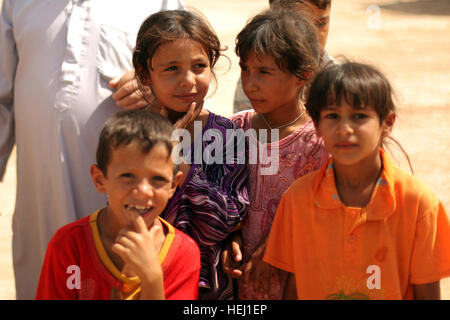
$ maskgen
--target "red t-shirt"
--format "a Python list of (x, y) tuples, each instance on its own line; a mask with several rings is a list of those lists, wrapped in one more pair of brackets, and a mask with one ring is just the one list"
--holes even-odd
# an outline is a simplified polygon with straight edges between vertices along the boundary
[[(36, 299), (47, 299), (58, 300), (62, 299), (83, 300), (105, 300), (110, 299), (111, 291), (113, 287), (119, 290), (128, 299), (132, 299), (140, 290), (138, 277), (129, 278), (122, 274), (114, 265), (108, 256), (100, 238), (97, 223), (98, 210), (90, 216), (86, 217), (60, 228), (49, 242), (37, 290)], [(176, 229), (164, 220), (159, 218), (169, 231), (159, 254), (159, 259), (162, 266), (164, 277), (164, 290), (166, 299), (198, 299), (198, 285), (200, 266), (200, 254), (197, 244), (187, 235)]]

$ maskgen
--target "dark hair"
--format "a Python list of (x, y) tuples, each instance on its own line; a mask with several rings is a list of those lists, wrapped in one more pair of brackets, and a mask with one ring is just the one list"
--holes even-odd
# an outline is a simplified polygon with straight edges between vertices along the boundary
[(322, 10), (323, 10), (330, 6), (331, 4), (331, 0), (269, 0), (269, 4), (271, 5), (273, 4), (278, 6), (282, 8), (291, 9), (293, 8), (292, 4), (294, 7), (296, 3), (308, 3), (312, 4), (318, 8)]
[(136, 72), (136, 77), (138, 85), (145, 98), (147, 91), (144, 84), (147, 82), (150, 72), (148, 63), (152, 58), (159, 46), (165, 43), (181, 39), (191, 39), (200, 43), (207, 53), (211, 67), (213, 78), (215, 79), (213, 68), (221, 55), (222, 48), (218, 37), (206, 19), (195, 13), (182, 10), (171, 10), (167, 11), (161, 11), (151, 15), (143, 22), (137, 35), (136, 46), (133, 55), (133, 65)]
[(120, 146), (124, 146), (128, 145), (132, 142), (138, 142), (143, 153), (148, 153), (156, 144), (163, 144), (167, 149), (169, 158), (171, 156), (172, 148), (171, 138), (173, 127), (167, 118), (159, 114), (143, 109), (137, 110), (125, 110), (117, 113), (106, 121), (100, 135), (96, 155), (97, 165), (106, 177), (107, 173), (107, 167), (111, 159), (112, 150)]
[(240, 57), (242, 61), (245, 61), (250, 51), (254, 51), (256, 55), (261, 54), (273, 57), (281, 70), (289, 72), (293, 74), (300, 79), (307, 80), (312, 76), (318, 66), (320, 51), (315, 29), (308, 21), (305, 17), (294, 11), (269, 9), (264, 11), (252, 18), (237, 36), (236, 41), (236, 54)]
[(337, 64), (327, 67), (317, 74), (311, 85), (306, 103), (306, 107), (314, 123), (319, 124), (321, 110), (331, 105), (339, 105), (344, 101), (356, 108), (364, 108), (368, 106), (372, 107), (378, 114), (381, 122), (385, 119), (390, 112), (395, 112), (395, 106), (393, 98), (394, 92), (387, 78), (377, 69), (370, 65), (347, 61), (341, 64)]

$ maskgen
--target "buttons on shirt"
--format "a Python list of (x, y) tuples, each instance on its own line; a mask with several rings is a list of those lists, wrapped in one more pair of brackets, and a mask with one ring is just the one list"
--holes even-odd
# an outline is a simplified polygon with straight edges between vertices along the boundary
[(350, 234), (347, 239), (348, 239), (349, 244), (350, 243), (352, 243), (356, 242), (357, 238), (358, 237), (354, 234)]

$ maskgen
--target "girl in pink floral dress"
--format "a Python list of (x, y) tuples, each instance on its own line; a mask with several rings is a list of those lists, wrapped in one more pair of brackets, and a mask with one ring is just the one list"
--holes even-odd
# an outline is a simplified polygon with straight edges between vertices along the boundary
[[(268, 10), (254, 17), (237, 36), (236, 54), (240, 57), (241, 75), (244, 92), (249, 99), (254, 110), (243, 111), (232, 116), (232, 121), (246, 132), (249, 154), (248, 158), (250, 206), (243, 222), (242, 229), (235, 234), (222, 258), (225, 272), (237, 278), (237, 299), (281, 299), (288, 274), (267, 264), (262, 259), (267, 239), (277, 207), (284, 192), (295, 179), (321, 167), (329, 157), (321, 139), (316, 134), (314, 126), (306, 112), (302, 101), (298, 98), (304, 85), (310, 80), (318, 65), (320, 50), (314, 29), (304, 17), (292, 11)], [(257, 146), (259, 160), (252, 163), (252, 146)], [(260, 148), (266, 149), (266, 158), (261, 158)], [(268, 143), (263, 142), (266, 131), (269, 131)], [(239, 262), (240, 266), (236, 267), (235, 262)]]

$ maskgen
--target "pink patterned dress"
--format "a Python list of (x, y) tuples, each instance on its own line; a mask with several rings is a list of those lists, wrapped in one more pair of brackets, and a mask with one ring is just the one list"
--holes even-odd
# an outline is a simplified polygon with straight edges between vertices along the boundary
[[(263, 240), (268, 236), (276, 210), (283, 194), (296, 179), (312, 171), (319, 169), (327, 160), (329, 156), (322, 141), (316, 134), (312, 121), (308, 121), (295, 132), (275, 143), (266, 145), (269, 152), (278, 147), (279, 158), (278, 171), (275, 175), (261, 175), (262, 164), (248, 164), (249, 172), (249, 188), (250, 206), (244, 219), (242, 232), (243, 242), (243, 261), (247, 262)], [(259, 290), (255, 291), (249, 277), (243, 276), (238, 279), (238, 299), (281, 299), (287, 279), (287, 273), (278, 269), (271, 271), (269, 289), (264, 291), (262, 283)], [(231, 119), (236, 125), (245, 131), (251, 128), (251, 120), (254, 110), (246, 110), (233, 115)], [(257, 143), (255, 135), (249, 135), (250, 143)]]

